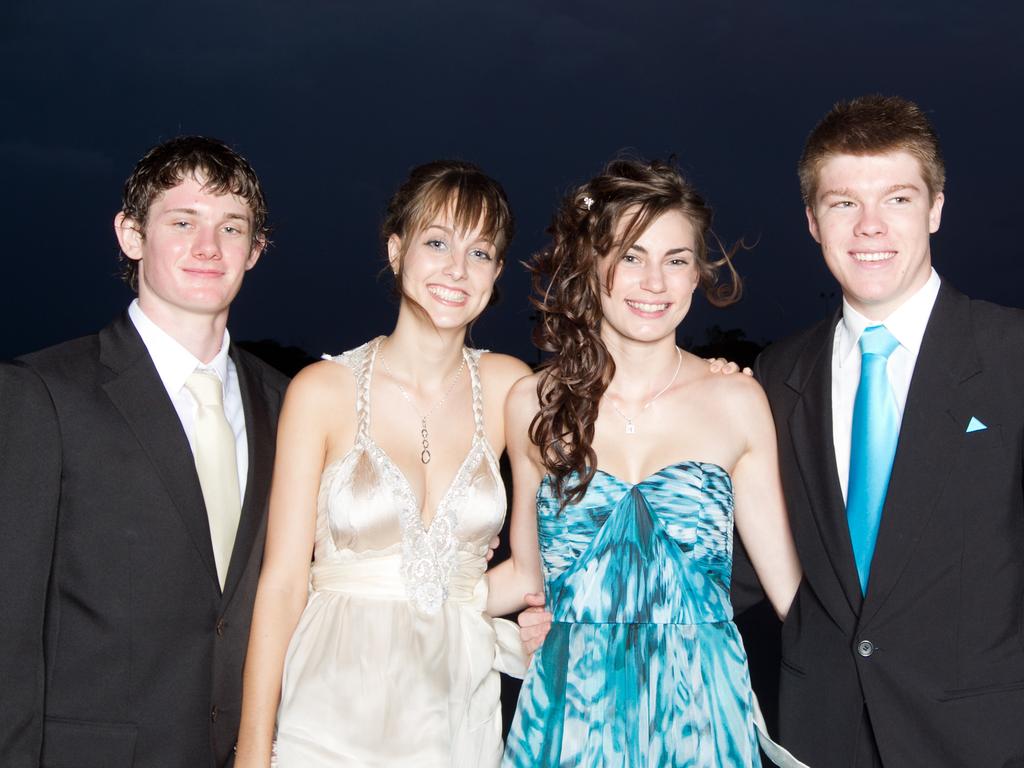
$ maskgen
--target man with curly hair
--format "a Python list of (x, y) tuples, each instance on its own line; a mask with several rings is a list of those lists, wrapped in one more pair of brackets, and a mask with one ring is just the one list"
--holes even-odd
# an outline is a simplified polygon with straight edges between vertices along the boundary
[(247, 162), (219, 140), (184, 136), (159, 145), (144, 156), (126, 183), (123, 208), (114, 221), (128, 281), (139, 295), (125, 313), (97, 334), (33, 353), (0, 367), (0, 612), (0, 763), (6, 768), (70, 765), (86, 768), (224, 766), (230, 759), (240, 717), (241, 676), (262, 549), (276, 425), (285, 378), (231, 343), (226, 325), (230, 304), (266, 245), (266, 208), (258, 179)]

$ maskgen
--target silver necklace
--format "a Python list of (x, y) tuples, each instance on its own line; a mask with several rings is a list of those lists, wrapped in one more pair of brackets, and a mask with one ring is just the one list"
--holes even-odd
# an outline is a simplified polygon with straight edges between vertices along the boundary
[[(676, 346), (677, 358), (677, 364), (673, 375), (667, 384), (645, 403), (641, 406), (641, 413), (650, 407), (675, 381), (678, 375), (681, 365), (681, 351)], [(634, 419), (626, 414), (616, 406), (614, 402), (609, 397), (608, 401), (612, 407), (625, 422), (625, 434), (636, 434), (637, 431)]]
[(462, 355), (462, 360), (449, 386), (442, 397), (425, 414), (421, 414), (411, 396), (399, 382), (395, 375), (388, 365), (384, 356), (383, 345), (378, 344), (378, 355), (383, 366), (403, 396), (421, 420), (421, 432), (422, 448), (420, 459), (423, 464), (428, 464), (432, 458), (429, 448), (429, 435), (427, 419), (444, 404), (458, 382), (465, 367), (466, 361), (465, 354)]

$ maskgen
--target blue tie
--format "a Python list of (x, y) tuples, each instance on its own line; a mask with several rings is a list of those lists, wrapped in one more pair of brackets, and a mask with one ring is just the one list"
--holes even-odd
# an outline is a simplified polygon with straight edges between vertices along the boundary
[(860, 337), (861, 371), (853, 413), (850, 464), (847, 503), (847, 515), (852, 545), (862, 593), (866, 593), (869, 573), (899, 434), (900, 418), (887, 374), (887, 358), (899, 344), (883, 324), (866, 328)]

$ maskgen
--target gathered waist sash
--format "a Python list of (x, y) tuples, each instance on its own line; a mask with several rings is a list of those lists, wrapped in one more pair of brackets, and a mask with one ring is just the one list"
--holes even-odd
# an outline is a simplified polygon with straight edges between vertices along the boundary
[[(528, 658), (522, 645), (517, 625), (502, 619), (491, 619), (485, 612), (489, 587), (485, 576), (486, 560), (482, 556), (460, 551), (456, 558), (456, 567), (448, 586), (448, 603), (455, 602), (461, 608), (468, 609), (460, 625), (469, 659), (488, 659), (488, 667), (522, 679), (528, 664)], [(402, 560), (401, 553), (395, 553), (356, 559), (315, 562), (311, 570), (310, 587), (315, 592), (343, 593), (363, 598), (402, 601), (408, 600), (405, 582), (401, 572)]]
[[(310, 585), (312, 591), (344, 593), (367, 598), (390, 600), (404, 600), (409, 598), (406, 582), (402, 572), (403, 561), (401, 551), (387, 554), (356, 558), (315, 562), (311, 568)], [(447, 585), (447, 599), (461, 603), (469, 603), (482, 610), (486, 607), (487, 589), (483, 576), (486, 566), (485, 557), (461, 550), (456, 555), (452, 574)]]

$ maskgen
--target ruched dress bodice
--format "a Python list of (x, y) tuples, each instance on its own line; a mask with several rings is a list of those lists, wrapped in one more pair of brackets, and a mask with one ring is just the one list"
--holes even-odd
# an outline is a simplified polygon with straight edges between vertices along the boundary
[(483, 613), (487, 601), (486, 555), (491, 538), (501, 529), (506, 511), (505, 494), (496, 459), (483, 430), (482, 395), (477, 366), (481, 351), (463, 349), (472, 387), (475, 434), (469, 451), (427, 526), (422, 525), (421, 506), (404, 475), (370, 436), (370, 385), (380, 338), (330, 360), (350, 367), (356, 379), (357, 436), (350, 452), (324, 469), (319, 492), (309, 598), (287, 652), (277, 730), (277, 764), (285, 768), (325, 768), (329, 766), (495, 766), (501, 757), (501, 732), (498, 670), (521, 675), (525, 666), (515, 625), (493, 621)]
[(549, 480), (543, 481), (537, 497), (538, 526), (547, 601), (554, 623), (525, 680), (508, 744), (505, 765), (514, 768), (566, 766), (642, 768), (688, 766), (706, 768), (760, 765), (752, 712), (753, 703), (745, 652), (732, 618), (729, 596), (733, 531), (731, 478), (716, 464), (685, 461), (664, 468), (634, 485), (598, 470), (581, 500), (560, 511)]

